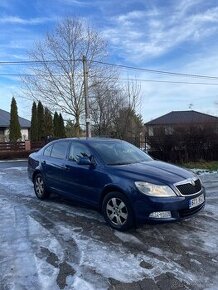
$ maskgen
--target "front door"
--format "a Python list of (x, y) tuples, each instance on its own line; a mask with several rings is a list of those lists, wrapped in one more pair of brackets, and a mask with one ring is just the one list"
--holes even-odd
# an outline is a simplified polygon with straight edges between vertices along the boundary
[(89, 156), (89, 157), (93, 154), (87, 145), (74, 141), (73, 140), (70, 147), (68, 159), (66, 162), (66, 171), (63, 178), (66, 190), (69, 196), (93, 205), (97, 205), (99, 203), (100, 195), (104, 186), (108, 182), (107, 179), (108, 179), (107, 174), (104, 173), (103, 168), (100, 164), (96, 164), (96, 166), (90, 165), (80, 165), (77, 163), (79, 157)]

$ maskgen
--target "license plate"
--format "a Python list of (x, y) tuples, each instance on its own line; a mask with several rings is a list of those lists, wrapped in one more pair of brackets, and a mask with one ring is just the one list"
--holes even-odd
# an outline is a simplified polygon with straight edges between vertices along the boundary
[(203, 203), (204, 201), (204, 195), (203, 194), (195, 198), (190, 200), (189, 203), (189, 208), (193, 208)]

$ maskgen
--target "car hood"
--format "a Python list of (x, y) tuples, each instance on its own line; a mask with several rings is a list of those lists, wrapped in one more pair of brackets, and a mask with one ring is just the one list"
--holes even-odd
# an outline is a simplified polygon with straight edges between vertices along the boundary
[(158, 184), (166, 184), (171, 185), (185, 179), (193, 177), (195, 175), (192, 172), (174, 165), (159, 161), (152, 160), (152, 161), (123, 165), (115, 165), (110, 167), (113, 173), (119, 176), (130, 178), (136, 181), (144, 181), (153, 183)]

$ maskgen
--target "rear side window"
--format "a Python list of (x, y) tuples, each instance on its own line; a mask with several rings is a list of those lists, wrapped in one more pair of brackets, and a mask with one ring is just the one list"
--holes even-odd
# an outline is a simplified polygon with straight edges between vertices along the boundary
[(54, 145), (51, 145), (49, 146), (44, 150), (43, 155), (46, 156), (50, 156), (51, 155), (52, 147)]
[(69, 156), (69, 160), (72, 160), (77, 162), (79, 158), (79, 157), (83, 157), (88, 156), (89, 158), (91, 154), (89, 149), (86, 145), (78, 143), (72, 143), (70, 149)]
[(65, 159), (68, 147), (68, 142), (64, 141), (62, 142), (58, 142), (53, 144), (53, 147), (51, 153), (51, 157), (62, 159)]

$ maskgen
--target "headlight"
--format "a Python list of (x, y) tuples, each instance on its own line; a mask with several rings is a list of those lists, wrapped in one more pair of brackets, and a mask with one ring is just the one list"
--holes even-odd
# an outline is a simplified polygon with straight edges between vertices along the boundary
[(138, 190), (142, 193), (150, 196), (163, 197), (169, 197), (176, 196), (175, 192), (168, 186), (157, 185), (145, 182), (136, 181), (135, 184)]

